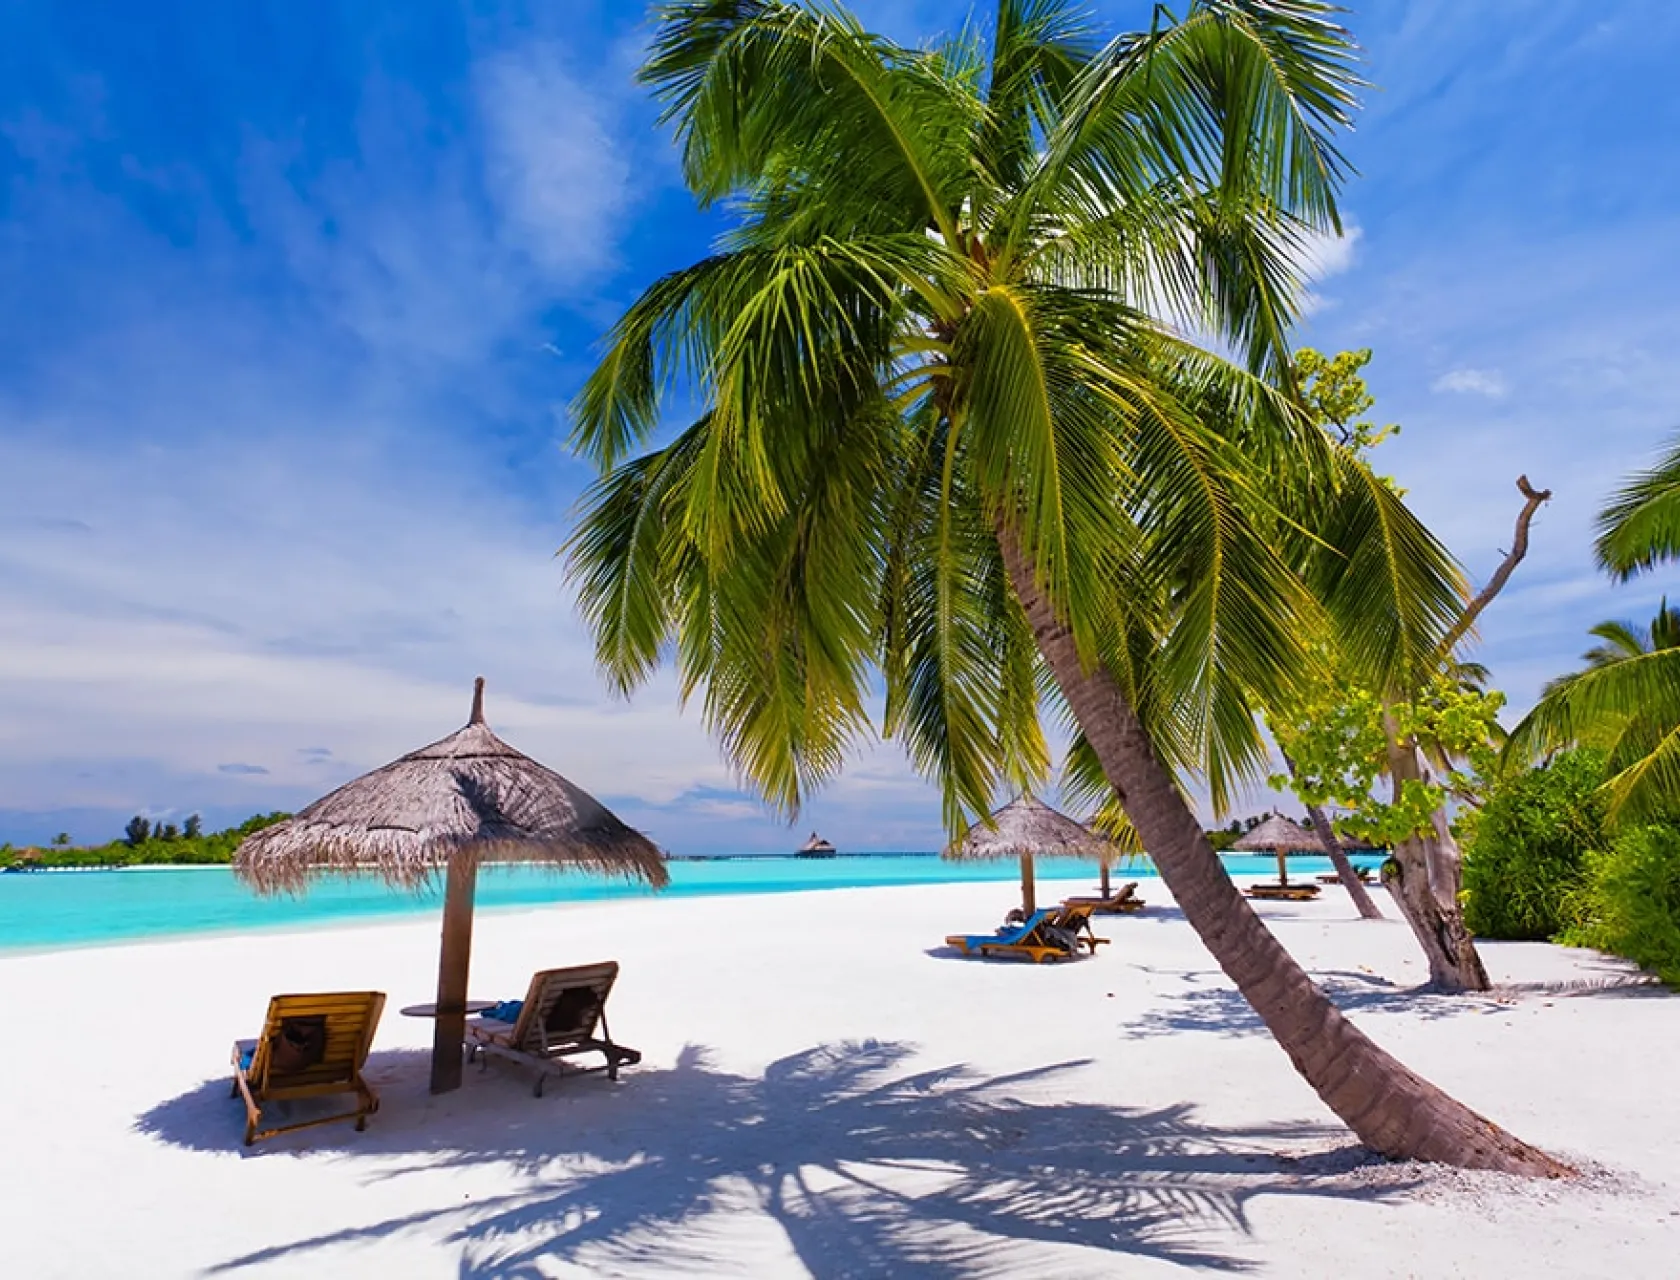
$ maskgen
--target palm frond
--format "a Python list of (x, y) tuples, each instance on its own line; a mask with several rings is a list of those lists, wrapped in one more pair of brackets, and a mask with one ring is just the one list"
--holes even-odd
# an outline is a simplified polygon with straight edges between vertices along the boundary
[(1583, 653), (1583, 660), (1592, 666), (1603, 666), (1648, 652), (1652, 646), (1648, 630), (1635, 622), (1611, 620), (1599, 624), (1589, 629), (1589, 633), (1605, 642)]
[(884, 731), (901, 739), (914, 766), (941, 786), (946, 827), (954, 832), (989, 810), (1000, 782), (1028, 791), (1044, 778), (1049, 760), (1039, 717), (1036, 685), (1037, 651), (1023, 613), (1012, 605), (994, 531), (982, 517), (961, 452), (961, 438), (926, 404), (920, 409), (930, 420), (917, 452), (905, 461), (909, 484), (902, 487), (886, 553), (883, 669), (888, 679)]
[(1676, 440), (1655, 467), (1634, 477), (1615, 494), (1598, 517), (1595, 553), (1601, 567), (1624, 581), (1660, 562), (1680, 557), (1680, 439)]
[(1045, 148), (1042, 162), (1011, 206), (1009, 241), (1023, 246), (1043, 223), (1093, 221), (1113, 210), (1149, 200), (1164, 205), (1153, 227), (1175, 226), (1181, 252), (1162, 255), (1167, 265), (1153, 285), (1243, 348), (1251, 365), (1287, 379), (1288, 353), (1282, 337), (1296, 306), (1301, 239), (1308, 233), (1341, 230), (1334, 196), (1347, 171), (1330, 135), (1349, 121), (1360, 79), (1352, 72), (1353, 42), (1334, 20), (1336, 8), (1306, 0), (1208, 0), (1195, 4), (1182, 22), (1113, 42), (1087, 66)]
[(1069, 90), (1098, 48), (1089, 15), (1063, 0), (999, 0), (994, 28), (990, 75), (986, 93), (986, 115), (976, 153), (998, 187), (1007, 190), (1016, 187), (1033, 163), (1040, 143), (1053, 127)]
[(1617, 822), (1632, 825), (1660, 822), (1673, 822), (1680, 813), (1680, 722), (1645, 750), (1635, 755), (1629, 763), (1612, 774), (1605, 784), (1609, 816)]
[(1324, 603), (1353, 676), (1386, 696), (1406, 697), (1425, 686), (1441, 668), (1440, 646), (1462, 614), (1469, 594), (1462, 573), (1446, 548), (1422, 525), (1394, 490), (1351, 453), (1338, 449), (1334, 454), (1339, 477), (1322, 520), (1316, 525), (1321, 552), (1313, 556), (1309, 573), (1316, 597)]
[(981, 103), (928, 54), (903, 49), (864, 30), (840, 9), (809, 9), (772, 0), (685, 0), (655, 9), (656, 31), (641, 76), (665, 105), (664, 118), (677, 128), (688, 186), (703, 203), (790, 183), (870, 220), (861, 225), (879, 230), (935, 228), (956, 245), (956, 215), (969, 179), (967, 140), (978, 126)]
[(1664, 726), (1680, 724), (1680, 648), (1649, 651), (1607, 665), (1590, 668), (1554, 682), (1510, 735), (1505, 754), (1526, 759), (1545, 751), (1582, 743), (1602, 745), (1608, 735), (1617, 737), (1630, 722), (1641, 721)]
[(678, 603), (676, 567), (682, 552), (674, 539), (680, 537), (672, 496), (680, 492), (706, 436), (709, 423), (703, 418), (667, 447), (626, 463), (598, 480), (581, 498), (576, 529), (560, 553), (568, 558), (568, 573), (578, 590), (579, 605), (595, 640), (597, 663), (610, 684), (625, 694), (650, 677), (673, 630)]

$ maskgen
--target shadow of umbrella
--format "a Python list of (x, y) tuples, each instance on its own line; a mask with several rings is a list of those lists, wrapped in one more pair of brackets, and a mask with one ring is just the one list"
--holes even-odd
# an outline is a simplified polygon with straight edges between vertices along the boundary
[[(382, 1158), (368, 1176), (379, 1179), (501, 1165), (521, 1178), (520, 1189), (484, 1201), (449, 1203), (349, 1230), (304, 1238), (227, 1260), (213, 1270), (227, 1271), (420, 1230), (461, 1247), (461, 1277), (536, 1277), (562, 1261), (604, 1271), (672, 1274), (737, 1265), (703, 1221), (721, 1210), (757, 1209), (778, 1224), (802, 1265), (814, 1276), (969, 1276), (1013, 1261), (1042, 1271), (1045, 1246), (1077, 1246), (1233, 1273), (1249, 1268), (1230, 1248), (1250, 1233), (1248, 1205), (1265, 1194), (1382, 1200), (1414, 1184), (1412, 1174), (1338, 1142), (1339, 1130), (1302, 1125), (1231, 1129), (1199, 1123), (1188, 1105), (1133, 1111), (1077, 1102), (1033, 1101), (1031, 1094), (1086, 1064), (1065, 1063), (989, 1078), (960, 1065), (906, 1074), (909, 1045), (869, 1042), (821, 1046), (780, 1059), (757, 1078), (717, 1070), (703, 1049), (689, 1047), (671, 1070), (643, 1070), (625, 1084), (577, 1080), (559, 1110), (494, 1077), (460, 1097), (472, 1109), (445, 1119), (387, 1107), (367, 1133), (340, 1148), (337, 1159)], [(136, 1127), (168, 1143), (199, 1149), (234, 1150), (226, 1115), (210, 1113), (221, 1083), (213, 1082), (142, 1115)], [(379, 1054), (373, 1067), (390, 1083), (424, 1074), (423, 1058), (412, 1052)], [(275, 1147), (257, 1159), (295, 1158), (297, 1148)], [(391, 1170), (389, 1157), (415, 1157)]]

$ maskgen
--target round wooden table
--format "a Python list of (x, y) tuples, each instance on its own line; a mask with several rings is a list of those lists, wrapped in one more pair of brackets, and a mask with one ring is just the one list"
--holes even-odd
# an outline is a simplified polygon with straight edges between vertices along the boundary
[[(437, 1018), (438, 1014), (438, 1007), (434, 1002), (407, 1006), (400, 1009), (400, 1014), (404, 1016), (427, 1018)], [(468, 1000), (464, 1002), (464, 1013), (472, 1015), (495, 1007), (501, 1002), (482, 1000)]]

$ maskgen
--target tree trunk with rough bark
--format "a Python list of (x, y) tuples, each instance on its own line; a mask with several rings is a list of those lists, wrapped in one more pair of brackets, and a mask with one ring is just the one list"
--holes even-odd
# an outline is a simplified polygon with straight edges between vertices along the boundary
[[(1461, 912), (1462, 857), (1443, 809), (1432, 814), (1432, 830), (1398, 843), (1384, 881), (1398, 909), (1407, 921), (1427, 958), (1431, 987), (1444, 992), (1488, 991), (1492, 985)], [(1551, 490), (1536, 490), (1523, 474), (1515, 482), (1524, 501), (1516, 519), (1511, 546), (1498, 567), (1442, 641), (1436, 657), (1444, 663), (1504, 587), (1527, 553), (1532, 520), (1541, 506), (1552, 498)], [(1384, 716), (1393, 793), (1397, 799), (1406, 781), (1424, 779), (1425, 773), (1416, 744), (1398, 742), (1393, 717)]]
[(1032, 625), (1039, 648), (1169, 890), (1218, 963), (1326, 1105), (1370, 1148), (1391, 1158), (1416, 1159), (1537, 1176), (1568, 1177), (1573, 1170), (1500, 1129), (1405, 1067), (1350, 1023), (1272, 935), (1233, 884), (1120, 687), (1104, 669), (1085, 670), (1073, 638), (1039, 591), (1033, 566), (1012, 533), (1000, 527), (998, 540), (1014, 590)]
[[(1353, 868), (1327, 816), (1320, 805), (1307, 804), (1306, 809), (1321, 846), (1329, 857), (1340, 882), (1347, 891), (1362, 919), (1384, 919), (1382, 913)], [(1281, 751), (1282, 758), (1292, 777), (1296, 775), (1295, 763), (1287, 751)]]
[(1307, 805), (1307, 811), (1321, 844), (1331, 861), (1341, 884), (1348, 892), (1362, 919), (1384, 919), (1382, 913), (1355, 871), (1321, 806)]
[[(1462, 886), (1462, 859), (1443, 812), (1437, 811), (1432, 818), (1433, 831), (1401, 841), (1393, 850), (1393, 862), (1384, 879), (1392, 897), (1414, 933), (1428, 962), (1430, 986), (1444, 992), (1488, 991), (1492, 985), (1463, 917), (1460, 893)], [(1397, 799), (1405, 782), (1423, 778), (1423, 769), (1415, 745), (1396, 743), (1390, 730), (1389, 756), (1394, 792)]]

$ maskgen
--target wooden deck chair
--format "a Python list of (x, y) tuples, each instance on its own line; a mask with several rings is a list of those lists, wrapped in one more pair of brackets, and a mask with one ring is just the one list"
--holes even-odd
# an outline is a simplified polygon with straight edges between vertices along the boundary
[(1315, 884), (1289, 884), (1263, 883), (1249, 886), (1246, 892), (1249, 898), (1265, 900), (1310, 901), (1320, 896), (1320, 887)]
[[(354, 1120), (357, 1131), (365, 1129), (366, 1117), (378, 1109), (378, 1097), (361, 1075), (386, 998), (381, 991), (278, 995), (271, 999), (262, 1033), (257, 1039), (235, 1040), (232, 1055), (234, 1074), (231, 1095), (243, 1097), (247, 1118), (244, 1145), (285, 1132), (343, 1120)], [(262, 1108), (271, 1103), (350, 1093), (357, 1095), (355, 1109), (291, 1123), (262, 1127)]]
[[(1355, 878), (1363, 884), (1369, 885), (1373, 883), (1373, 879), (1368, 868), (1357, 865), (1354, 869)], [(1317, 882), (1322, 885), (1336, 885), (1340, 883), (1340, 875), (1334, 872), (1326, 874), (1321, 874), (1316, 877)]]
[(1092, 904), (1069, 898), (1046, 922), (1046, 927), (1063, 930), (1074, 938), (1076, 946), (1083, 945), (1091, 954), (1095, 954), (1097, 946), (1111, 942), (1108, 938), (1095, 935), (1092, 919), (1094, 908)]
[(1138, 882), (1132, 881), (1120, 886), (1106, 898), (1097, 895), (1071, 897), (1063, 900), (1064, 906), (1075, 905), (1090, 905), (1094, 912), (1101, 914), (1139, 912), (1145, 908), (1146, 902), (1136, 896)]
[(970, 956), (1028, 958), (1039, 964), (1045, 960), (1066, 958), (1077, 951), (1077, 945), (1071, 947), (1048, 932), (1046, 927), (1059, 913), (1059, 909), (1039, 909), (1017, 926), (987, 935), (951, 935), (946, 937), (945, 943)]
[[(603, 1070), (616, 1081), (620, 1066), (640, 1063), (640, 1051), (615, 1043), (610, 1036), (604, 1009), (620, 968), (616, 960), (586, 965), (535, 972), (517, 1012), (503, 1005), (468, 1020), (467, 1029), (469, 1062), (483, 1054), (519, 1061), (538, 1070), (533, 1092), (540, 1098), (547, 1076)], [(604, 1067), (584, 1068), (563, 1061), (573, 1056), (598, 1051), (606, 1057)]]

